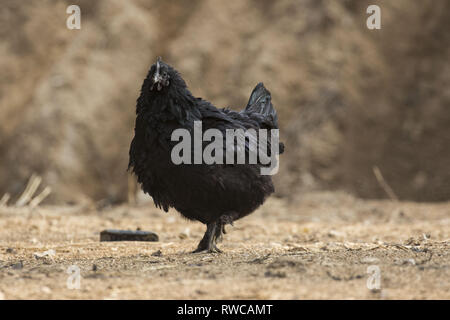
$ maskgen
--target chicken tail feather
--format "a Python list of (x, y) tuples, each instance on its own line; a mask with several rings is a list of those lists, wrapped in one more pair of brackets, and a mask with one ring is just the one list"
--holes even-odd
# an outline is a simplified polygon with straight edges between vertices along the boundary
[(257, 113), (266, 116), (271, 119), (274, 127), (278, 128), (277, 120), (278, 120), (277, 114), (272, 104), (271, 99), (271, 95), (269, 91), (265, 87), (261, 81), (253, 90), (251, 94), (247, 105), (244, 112), (251, 113)]

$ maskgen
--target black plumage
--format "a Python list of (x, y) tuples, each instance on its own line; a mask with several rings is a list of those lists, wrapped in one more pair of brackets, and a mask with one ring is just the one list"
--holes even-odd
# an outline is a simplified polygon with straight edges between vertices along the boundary
[[(159, 60), (152, 66), (142, 86), (140, 95), (137, 101), (135, 131), (129, 153), (129, 167), (135, 174), (144, 191), (152, 197), (156, 206), (166, 211), (172, 206), (189, 220), (197, 220), (207, 225), (207, 230), (196, 251), (220, 252), (216, 245), (217, 241), (221, 239), (226, 225), (249, 214), (262, 204), (269, 195), (275, 191), (270, 175), (262, 175), (260, 170), (263, 165), (259, 162), (255, 164), (173, 164), (170, 151), (177, 142), (171, 140), (172, 132), (179, 127), (193, 132), (194, 121), (201, 121), (203, 131), (214, 127), (224, 133), (226, 129), (277, 129), (277, 114), (272, 105), (270, 92), (261, 83), (256, 86), (251, 95), (247, 107), (239, 113), (228, 109), (218, 109), (209, 102), (199, 98), (195, 98), (188, 89), (185, 82), (177, 71), (167, 64)], [(247, 157), (250, 151), (248, 139), (245, 145)], [(281, 153), (284, 148), (281, 142), (279, 148)], [(270, 139), (267, 144), (270, 149)]]

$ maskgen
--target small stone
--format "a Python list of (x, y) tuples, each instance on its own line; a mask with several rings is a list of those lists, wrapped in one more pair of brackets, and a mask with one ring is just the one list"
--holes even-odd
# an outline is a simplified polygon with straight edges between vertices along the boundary
[(206, 292), (202, 290), (197, 289), (195, 292), (200, 295), (202, 295), (206, 294)]
[(331, 230), (328, 232), (328, 236), (333, 237), (343, 237), (346, 235), (342, 232), (340, 232), (335, 230)]
[(266, 271), (264, 275), (265, 275), (265, 277), (283, 278), (287, 278), (285, 277), (287, 276), (285, 272), (279, 271), (281, 272), (275, 272), (268, 270), (270, 271)]
[(45, 286), (44, 285), (41, 289), (41, 291), (47, 294), (50, 294), (51, 293), (51, 289), (49, 287)]
[(366, 263), (370, 264), (379, 262), (379, 259), (375, 257), (366, 257), (361, 260), (362, 263)]
[(55, 250), (51, 249), (41, 253), (35, 252), (34, 255), (35, 258), (38, 259), (46, 259), (44, 258), (48, 257), (53, 260), (53, 256), (54, 257), (56, 253)]
[(179, 234), (179, 238), (181, 239), (185, 239), (189, 237), (190, 235), (190, 229), (188, 228), (186, 228), (183, 232)]
[(161, 257), (162, 255), (162, 254), (161, 250), (158, 250), (154, 252), (150, 255), (157, 257)]

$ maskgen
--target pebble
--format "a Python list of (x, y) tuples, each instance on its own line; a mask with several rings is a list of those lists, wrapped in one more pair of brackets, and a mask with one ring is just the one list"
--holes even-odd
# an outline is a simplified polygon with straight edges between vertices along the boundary
[(378, 258), (374, 257), (366, 257), (362, 259), (361, 262), (364, 263), (376, 263), (380, 261)]
[(151, 254), (152, 256), (161, 257), (162, 255), (162, 254), (161, 250), (158, 250), (156, 251)]

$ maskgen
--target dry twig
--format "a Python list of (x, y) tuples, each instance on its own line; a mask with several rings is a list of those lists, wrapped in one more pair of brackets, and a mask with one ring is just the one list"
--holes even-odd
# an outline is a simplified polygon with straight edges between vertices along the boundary
[(381, 173), (380, 169), (376, 166), (374, 166), (373, 169), (374, 174), (378, 182), (382, 188), (384, 190), (391, 200), (396, 201), (398, 201), (398, 198), (391, 187), (388, 184)]

